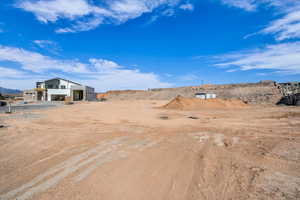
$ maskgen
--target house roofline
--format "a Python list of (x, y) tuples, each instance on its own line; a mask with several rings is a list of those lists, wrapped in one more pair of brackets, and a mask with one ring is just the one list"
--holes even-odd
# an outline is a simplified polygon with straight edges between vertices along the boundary
[(53, 80), (58, 79), (66, 81), (72, 83), (82, 86), (83, 86), (83, 85), (76, 82), (71, 81), (63, 78), (56, 77), (56, 78), (49, 79), (44, 81), (44, 82)]

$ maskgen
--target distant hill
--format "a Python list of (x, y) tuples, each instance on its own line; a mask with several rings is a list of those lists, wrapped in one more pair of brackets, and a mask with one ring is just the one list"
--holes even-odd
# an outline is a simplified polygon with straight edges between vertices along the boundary
[(3, 94), (19, 94), (23, 92), (20, 90), (15, 89), (11, 89), (0, 87), (0, 93)]

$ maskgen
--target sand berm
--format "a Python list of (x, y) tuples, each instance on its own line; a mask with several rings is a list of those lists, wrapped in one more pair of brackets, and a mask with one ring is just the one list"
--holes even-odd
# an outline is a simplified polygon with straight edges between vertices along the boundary
[(240, 100), (236, 99), (206, 99), (190, 98), (186, 98), (179, 95), (168, 103), (165, 105), (161, 107), (166, 109), (187, 110), (196, 110), (208, 108), (229, 109), (238, 109), (248, 107), (248, 105), (244, 102)]

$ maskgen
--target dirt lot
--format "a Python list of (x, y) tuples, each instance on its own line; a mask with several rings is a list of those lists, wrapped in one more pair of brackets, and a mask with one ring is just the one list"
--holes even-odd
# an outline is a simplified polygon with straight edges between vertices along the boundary
[(160, 200), (245, 199), (300, 199), (300, 107), (251, 106), (239, 109), (204, 109), (197, 111), (183, 111), (159, 109), (157, 107), (164, 105), (166, 101), (115, 101), (113, 102), (101, 102), (85, 103), (42, 110), (32, 111), (24, 117), (22, 113), (13, 115), (17, 116), (8, 118), (0, 113), (0, 124), (7, 126), (0, 129), (0, 200), (14, 199), (23, 200), (28, 199), (59, 200), (64, 199), (81, 200), (93, 200), (97, 199), (110, 200)]

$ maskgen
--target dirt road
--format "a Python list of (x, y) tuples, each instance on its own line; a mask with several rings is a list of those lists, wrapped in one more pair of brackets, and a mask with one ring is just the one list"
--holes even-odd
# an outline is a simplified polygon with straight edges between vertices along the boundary
[(182, 111), (158, 109), (165, 101), (116, 101), (112, 102), (86, 103), (30, 112), (34, 117), (17, 117), (3, 118), (4, 114), (0, 114), (0, 120), (6, 127), (0, 129), (0, 200), (55, 199), (66, 199), (145, 200), (239, 199), (300, 199), (300, 109), (293, 107), (281, 107), (263, 106), (229, 110), (211, 109), (196, 111)]

